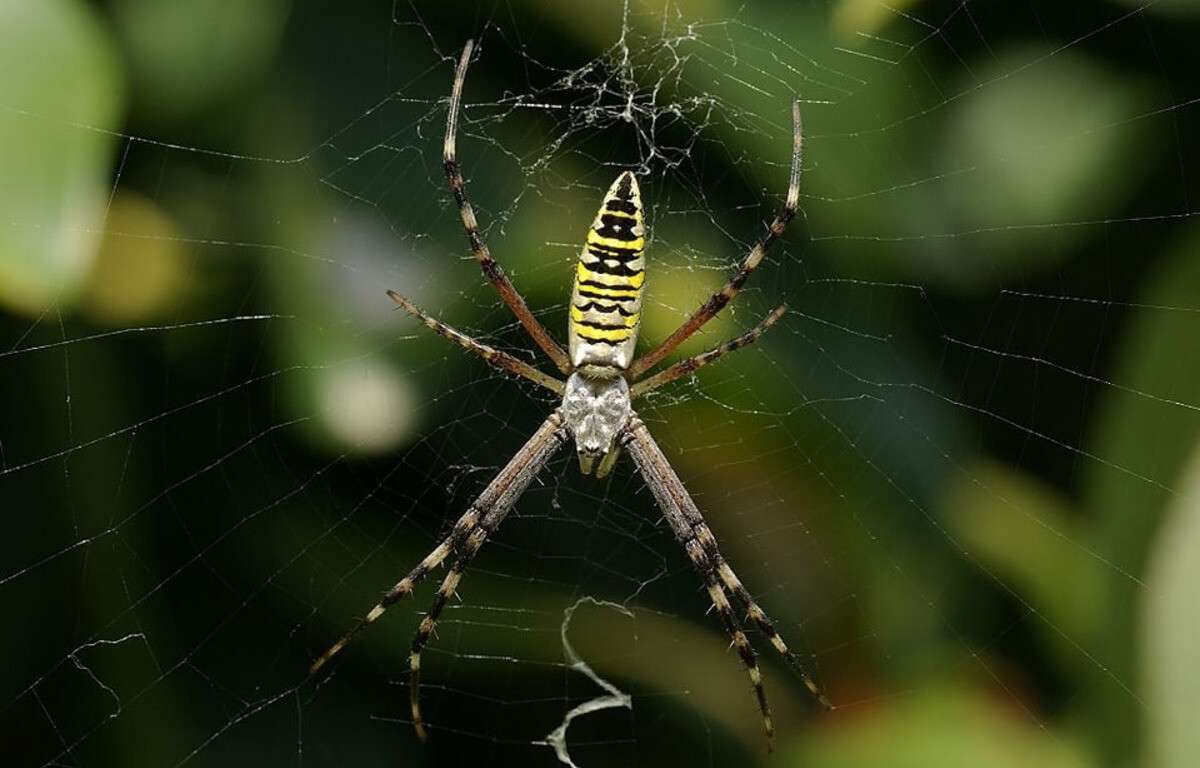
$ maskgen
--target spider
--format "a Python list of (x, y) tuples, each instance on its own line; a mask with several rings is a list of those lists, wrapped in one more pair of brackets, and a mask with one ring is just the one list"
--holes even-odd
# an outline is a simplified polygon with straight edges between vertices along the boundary
[(632, 360), (640, 319), (645, 272), (643, 210), (635, 174), (624, 171), (607, 191), (576, 266), (570, 310), (568, 350), (564, 351), (532, 313), (491, 253), (480, 232), (456, 155), (456, 136), (464, 80), (474, 47), (468, 40), (458, 61), (452, 86), (443, 149), (444, 168), (474, 258), (521, 325), (566, 378), (555, 378), (507, 353), (488, 346), (435, 319), (398, 292), (386, 292), (393, 301), (438, 334), (475, 353), (500, 370), (532, 382), (562, 397), (559, 405), (454, 524), (448, 536), (390, 590), (349, 631), (311, 664), (310, 675), (316, 672), (392, 605), (410, 594), (429, 573), (449, 559), (452, 563), (412, 642), (410, 656), (410, 701), (413, 728), (422, 741), (428, 738), (419, 703), (421, 654), (448, 599), (454, 594), (466, 567), (548, 461), (573, 437), (582, 474), (605, 477), (623, 448), (628, 451), (676, 538), (703, 579), (718, 618), (749, 675), (770, 751), (773, 747), (774, 727), (757, 660), (732, 603), (741, 603), (746, 616), (792, 666), (813, 696), (826, 710), (832, 706), (719, 551), (715, 537), (667, 459), (631, 406), (631, 401), (755, 341), (784, 315), (787, 305), (779, 306), (750, 331), (647, 377), (642, 376), (710, 320), (735, 297), (796, 213), (802, 144), (799, 105), (793, 102), (794, 134), (786, 202), (729, 281), (651, 352)]

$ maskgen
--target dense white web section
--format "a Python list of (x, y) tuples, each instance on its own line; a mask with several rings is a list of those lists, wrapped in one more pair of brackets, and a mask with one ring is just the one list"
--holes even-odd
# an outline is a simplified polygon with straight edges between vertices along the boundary
[[(580, 477), (569, 451), (553, 461), (470, 569), (427, 651), (421, 692), (433, 741), (421, 748), (408, 728), (407, 644), (436, 587), (428, 583), (312, 678), (307, 664), (425, 554), (555, 405), (543, 390), (505, 377), (396, 312), (383, 291), (392, 287), (462, 330), (550, 371), (471, 260), (441, 168), (442, 130), (454, 62), (467, 36), (479, 42), (466, 84), (458, 153), (488, 244), (540, 319), (564, 342), (571, 269), (602, 192), (621, 169), (638, 172), (650, 230), (642, 348), (664, 337), (729, 275), (781, 202), (787, 179), (791, 101), (801, 102), (806, 132), (800, 215), (734, 303), (683, 349), (690, 354), (741, 333), (784, 300), (792, 310), (760, 343), (655, 394), (637, 407), (706, 515), (731, 563), (842, 713), (905, 706), (941, 691), (1003, 702), (1012, 720), (1059, 743), (1063, 712), (1111, 725), (1155, 716), (1129, 630), (1113, 631), (1100, 605), (1129, 622), (1157, 595), (1142, 576), (1154, 524), (1172, 504), (1200, 417), (1196, 379), (1170, 363), (1192, 354), (1200, 317), (1191, 262), (1196, 160), (1183, 149), (1197, 104), (1163, 60), (1153, 3), (1096, 8), (1069, 21), (971, 3), (840, 3), (787, 10), (630, 5), (529, 15), (498, 5), (456, 22), (404, 5), (374, 10), (355, 38), (324, 36), (316, 16), (293, 18), (283, 39), (294, 77), (264, 85), (256, 114), (234, 118), (236, 140), (169, 127), (133, 134), (0, 100), (0, 124), (39, 124), (116, 144), (105, 212), (79, 230), (103, 242), (98, 259), (143, 249), (178, 272), (167, 306), (124, 320), (68, 295), (3, 324), (0, 500), (12, 527), (1, 550), (0, 589), (10, 629), (0, 700), (5, 736), (28, 765), (133, 764), (135, 743), (151, 765), (208, 765), (268, 753), (295, 766), (452, 752), (593, 766), (681, 755), (710, 765), (763, 753), (753, 701), (695, 575), (628, 460), (606, 481)], [(785, 750), (822, 727), (802, 687), (756, 635)], [(321, 69), (351, 46), (382, 53), (352, 83), (323, 81)], [(1129, 48), (1138, 76), (1107, 70), (1105, 52)], [(1176, 187), (1139, 194), (1154, 167)], [(16, 213), (2, 223), (19, 232), (47, 226)], [(307, 103), (311, 125), (291, 120), (290, 104)]]

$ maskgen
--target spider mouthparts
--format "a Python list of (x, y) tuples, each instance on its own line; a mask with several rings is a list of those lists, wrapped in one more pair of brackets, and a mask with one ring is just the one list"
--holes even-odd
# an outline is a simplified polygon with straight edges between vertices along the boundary
[(577, 452), (581, 473), (586, 476), (591, 474), (594, 466), (595, 465), (596, 455), (582, 451)]

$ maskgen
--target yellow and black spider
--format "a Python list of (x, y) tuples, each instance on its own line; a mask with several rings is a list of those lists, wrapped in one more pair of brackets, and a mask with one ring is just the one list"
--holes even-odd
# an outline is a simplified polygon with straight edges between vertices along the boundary
[(643, 211), (636, 177), (629, 171), (622, 173), (607, 191), (576, 266), (570, 312), (568, 351), (564, 351), (531, 312), (490, 252), (481, 235), (456, 156), (457, 124), (464, 79), (474, 46), (469, 40), (459, 60), (452, 87), (444, 146), (444, 166), (474, 257), (515, 317), (567, 379), (555, 378), (508, 354), (477, 341), (431, 317), (399, 293), (387, 292), (396, 303), (437, 333), (482, 356), (491, 365), (544, 387), (562, 397), (562, 402), (456, 522), (450, 534), (347, 633), (313, 662), (309, 674), (317, 671), (390, 606), (411, 593), (429, 572), (450, 558), (452, 564), (412, 642), (410, 657), (412, 723), (422, 741), (427, 737), (419, 706), (420, 657), (438, 618), (469, 563), (543, 467), (569, 439), (574, 439), (582, 473), (602, 477), (610, 471), (622, 448), (628, 450), (677, 539), (703, 579), (718, 616), (748, 672), (762, 717), (770, 750), (775, 731), (756, 658), (730, 601), (743, 604), (746, 615), (793, 667), (823, 707), (831, 705), (789, 649), (772, 622), (721, 555), (714, 536), (685, 487), (631, 406), (631, 401), (738, 348), (753, 343), (787, 311), (782, 305), (747, 333), (645, 378), (641, 377), (732, 301), (796, 212), (801, 155), (801, 123), (798, 103), (793, 104), (794, 137), (786, 202), (727, 283), (698, 307), (680, 327), (649, 353), (632, 360), (639, 324), (645, 273)]

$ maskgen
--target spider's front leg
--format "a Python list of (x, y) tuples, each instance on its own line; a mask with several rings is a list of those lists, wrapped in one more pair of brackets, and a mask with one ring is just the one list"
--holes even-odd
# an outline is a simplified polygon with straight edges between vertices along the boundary
[(717, 611), (750, 674), (764, 719), (764, 728), (770, 737), (773, 729), (761, 684), (761, 675), (748, 644), (744, 651), (741, 643), (745, 636), (726, 598), (727, 594), (746, 605), (747, 618), (755, 623), (779, 653), (787, 660), (822, 707), (828, 709), (833, 708), (813, 679), (804, 671), (795, 653), (789, 649), (769, 618), (742, 583), (720, 553), (716, 540), (692, 498), (641, 420), (634, 413), (620, 439), (632, 457), (678, 540), (704, 578)]
[(432, 607), (420, 625), (410, 653), (410, 693), (414, 727), (420, 738), (425, 739), (425, 730), (419, 707), (420, 652), (433, 632), (434, 623), (448, 599), (454, 592), (465, 568), (490, 534), (494, 532), (539, 472), (567, 440), (568, 434), (561, 412), (554, 411), (489, 484), (459, 519), (451, 533), (405, 577), (389, 590), (381, 600), (340, 639), (314, 661), (309, 674), (315, 673), (341, 650), (363, 629), (380, 618), (390, 605), (409, 595), (431, 570), (453, 555), (455, 559), (438, 592)]
[(711, 601), (721, 622), (750, 678), (762, 719), (768, 750), (772, 752), (774, 745), (774, 725), (756, 656), (732, 607), (721, 581), (717, 563), (689, 523), (681, 507), (680, 489), (682, 484), (638, 417), (633, 414), (621, 438), (647, 484), (676, 538), (704, 580)]

